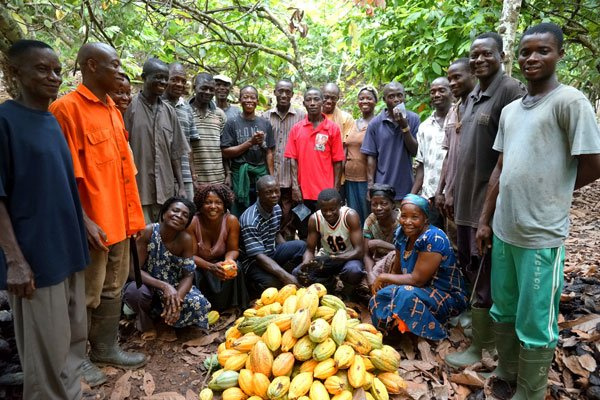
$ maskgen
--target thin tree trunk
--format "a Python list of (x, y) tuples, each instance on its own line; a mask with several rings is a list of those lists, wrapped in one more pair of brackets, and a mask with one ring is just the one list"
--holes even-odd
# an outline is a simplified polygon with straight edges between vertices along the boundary
[(498, 29), (498, 33), (502, 36), (505, 54), (504, 67), (506, 74), (511, 75), (515, 49), (514, 47), (522, 1), (523, 0), (503, 0), (503, 8)]

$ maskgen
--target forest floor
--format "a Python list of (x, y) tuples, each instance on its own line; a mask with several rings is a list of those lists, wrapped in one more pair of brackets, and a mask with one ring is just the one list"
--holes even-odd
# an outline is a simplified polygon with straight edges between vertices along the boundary
[[(572, 223), (570, 234), (566, 244), (565, 286), (561, 299), (559, 322), (560, 338), (549, 378), (549, 399), (600, 399), (600, 286), (600, 180), (576, 193), (571, 212)], [(217, 345), (224, 340), (225, 332), (238, 315), (224, 313), (215, 326), (208, 332), (192, 328), (179, 330), (174, 337), (169, 331), (160, 332), (156, 341), (144, 342), (131, 323), (123, 319), (121, 329), (122, 344), (125, 349), (145, 352), (149, 357), (149, 361), (144, 368), (136, 371), (126, 371), (111, 367), (103, 368), (109, 378), (108, 382), (97, 388), (84, 387), (84, 398), (118, 400), (130, 399), (175, 400), (196, 400), (207, 379), (207, 373), (202, 360), (216, 352)], [(490, 370), (496, 363), (492, 356), (485, 357), (482, 362), (467, 370), (457, 371), (449, 369), (442, 360), (446, 354), (467, 347), (468, 340), (461, 326), (449, 329), (449, 339), (436, 342), (405, 336), (395, 346), (402, 354), (400, 372), (408, 384), (407, 395), (393, 397), (419, 400), (476, 399), (490, 398), (490, 384), (477, 371)], [(369, 321), (367, 309), (354, 305), (361, 313), (361, 319)], [(16, 391), (9, 391), (8, 398), (18, 398)]]

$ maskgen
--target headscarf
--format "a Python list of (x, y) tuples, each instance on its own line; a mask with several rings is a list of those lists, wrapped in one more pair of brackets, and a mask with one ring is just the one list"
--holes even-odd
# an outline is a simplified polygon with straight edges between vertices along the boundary
[(427, 218), (429, 218), (430, 214), (429, 207), (429, 201), (421, 196), (414, 194), (408, 194), (401, 200), (401, 205), (407, 203), (415, 205), (421, 209), (423, 211)]
[(370, 86), (364, 86), (359, 89), (358, 94), (359, 96), (362, 91), (366, 91), (372, 94), (374, 97), (375, 102), (377, 103), (378, 99), (378, 95), (377, 91), (374, 87)]

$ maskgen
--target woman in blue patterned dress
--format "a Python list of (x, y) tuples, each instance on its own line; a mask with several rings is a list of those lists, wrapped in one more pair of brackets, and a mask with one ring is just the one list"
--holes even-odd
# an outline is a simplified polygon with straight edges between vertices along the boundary
[(176, 328), (193, 325), (203, 328), (208, 328), (207, 314), (210, 309), (210, 304), (198, 289), (193, 285), (195, 265), (193, 259), (193, 238), (185, 230), (191, 222), (196, 208), (187, 198), (173, 197), (166, 201), (160, 211), (160, 222), (147, 225), (145, 229), (137, 239), (137, 249), (139, 257), (143, 285), (138, 289), (133, 281), (126, 286), (124, 294), (124, 301), (136, 314), (136, 329), (145, 333), (144, 338), (149, 340), (157, 336), (154, 329), (153, 318), (160, 315), (165, 323)]
[(443, 325), (449, 317), (457, 315), (467, 307), (467, 297), (464, 281), (448, 238), (442, 230), (428, 223), (429, 211), (428, 201), (420, 196), (409, 194), (402, 199), (401, 206), (400, 226), (397, 230), (395, 239), (396, 255), (392, 272), (379, 275), (372, 286), (374, 294), (369, 303), (373, 324), (382, 330), (390, 332), (396, 329), (403, 333), (409, 331), (416, 335), (433, 340), (438, 340), (448, 337)]

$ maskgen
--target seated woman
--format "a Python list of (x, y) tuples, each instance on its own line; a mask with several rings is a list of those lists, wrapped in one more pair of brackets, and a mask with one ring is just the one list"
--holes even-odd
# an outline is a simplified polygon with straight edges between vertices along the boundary
[(394, 205), (395, 189), (389, 185), (385, 184), (374, 184), (369, 191), (372, 212), (365, 221), (363, 229), (363, 235), (365, 243), (365, 248), (364, 263), (367, 274), (367, 284), (371, 288), (376, 278), (382, 273), (386, 273), (390, 272), (394, 261), (394, 235), (399, 225), (399, 221), (400, 211)]
[(379, 275), (373, 285), (374, 296), (369, 303), (373, 324), (380, 329), (389, 332), (396, 328), (402, 333), (409, 331), (416, 335), (433, 340), (440, 340), (448, 336), (443, 325), (448, 318), (457, 315), (467, 307), (467, 297), (463, 277), (456, 263), (456, 259), (446, 234), (438, 228), (428, 224), (429, 208), (428, 201), (420, 196), (409, 194), (401, 202), (400, 226), (397, 231), (395, 240), (396, 256), (392, 272)]
[(195, 266), (192, 258), (193, 252), (193, 239), (185, 230), (191, 222), (195, 208), (189, 200), (181, 197), (172, 197), (165, 202), (160, 211), (159, 223), (148, 224), (136, 241), (138, 256), (141, 267), (142, 285), (139, 289), (134, 282), (128, 283), (124, 291), (123, 300), (136, 314), (136, 328), (143, 333), (142, 338), (149, 340), (157, 337), (152, 319), (160, 315), (166, 324), (177, 328), (194, 325), (204, 328), (208, 327), (207, 314), (210, 309), (210, 304), (198, 289), (193, 284)]
[(223, 268), (224, 263), (235, 265), (239, 254), (239, 243), (240, 227), (238, 219), (229, 212), (235, 196), (230, 188), (223, 184), (208, 184), (200, 186), (196, 192), (194, 200), (197, 210), (188, 231), (192, 235), (194, 243), (194, 260), (196, 267), (196, 283), (212, 304), (212, 309), (220, 311), (233, 307), (241, 309), (247, 308), (249, 302), (248, 295), (241, 269), (237, 269), (237, 274), (227, 274)]

